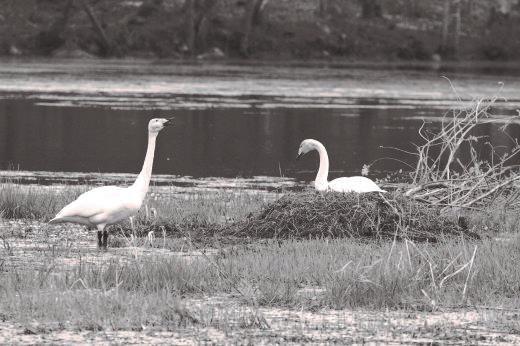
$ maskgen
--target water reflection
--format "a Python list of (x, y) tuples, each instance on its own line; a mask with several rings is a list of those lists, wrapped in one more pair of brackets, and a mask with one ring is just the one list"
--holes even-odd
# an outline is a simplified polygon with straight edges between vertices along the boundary
[[(417, 132), (422, 120), (413, 117), (419, 113), (428, 117), (440, 116), (439, 110), (426, 108), (412, 109), (408, 108), (310, 109), (288, 108), (260, 109), (250, 108), (180, 110), (171, 111), (115, 110), (104, 108), (54, 107), (37, 105), (26, 99), (0, 99), (0, 166), (4, 169), (11, 165), (23, 170), (81, 172), (113, 172), (136, 173), (140, 170), (147, 143), (146, 125), (151, 116), (176, 116), (175, 126), (162, 132), (158, 141), (153, 173), (184, 175), (199, 177), (217, 176), (228, 177), (247, 177), (260, 175), (296, 177), (311, 180), (318, 165), (317, 155), (313, 154), (298, 163), (294, 160), (300, 140), (314, 138), (324, 143), (331, 158), (331, 177), (347, 174), (359, 174), (363, 165), (384, 157), (404, 158), (394, 151), (384, 150), (379, 147), (395, 147), (408, 150), (420, 141)], [(510, 141), (493, 126), (480, 129), (479, 135), (491, 135), (493, 144), (511, 147)], [(378, 173), (398, 170), (405, 166), (393, 160), (380, 160), (373, 167)], [(509, 134), (517, 139), (520, 134), (516, 125)]]

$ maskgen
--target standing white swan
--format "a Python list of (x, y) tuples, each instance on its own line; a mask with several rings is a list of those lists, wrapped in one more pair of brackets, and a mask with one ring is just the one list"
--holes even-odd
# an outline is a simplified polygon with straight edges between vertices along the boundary
[(128, 187), (106, 186), (96, 188), (82, 194), (75, 200), (63, 208), (53, 219), (49, 221), (50, 224), (67, 222), (83, 224), (90, 228), (97, 227), (98, 233), (98, 246), (106, 249), (108, 240), (108, 231), (104, 230), (107, 225), (115, 224), (136, 214), (140, 208), (148, 190), (152, 172), (156, 139), (158, 134), (164, 127), (172, 124), (172, 119), (154, 118), (149, 121), (148, 128), (148, 145), (143, 166), (141, 171), (133, 185)]
[(329, 160), (327, 152), (323, 144), (316, 140), (312, 139), (306, 139), (301, 142), (298, 153), (298, 158), (311, 151), (314, 150), (318, 151), (320, 160), (319, 169), (314, 184), (316, 190), (321, 191), (327, 191), (329, 190), (339, 192), (354, 192), (358, 193), (373, 192), (387, 192), (383, 190), (371, 180), (365, 177), (358, 176), (352, 177), (344, 177), (335, 179), (329, 182), (328, 180), (329, 166)]

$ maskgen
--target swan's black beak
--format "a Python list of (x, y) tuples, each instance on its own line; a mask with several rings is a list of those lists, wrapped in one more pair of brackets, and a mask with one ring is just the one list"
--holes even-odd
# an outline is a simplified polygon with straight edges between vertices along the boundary
[(167, 122), (163, 125), (166, 126), (171, 126), (173, 125), (173, 121), (175, 118), (173, 117), (169, 117), (171, 118), (166, 118)]
[(296, 160), (302, 159), (301, 158), (302, 156), (303, 158), (304, 154), (305, 153), (299, 153), (296, 158)]

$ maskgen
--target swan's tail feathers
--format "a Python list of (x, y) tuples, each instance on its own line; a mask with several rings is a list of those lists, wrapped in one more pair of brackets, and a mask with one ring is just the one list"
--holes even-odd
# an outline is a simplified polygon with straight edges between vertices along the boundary
[(89, 225), (91, 224), (88, 220), (82, 217), (74, 216), (66, 216), (64, 217), (56, 217), (52, 219), (47, 223), (51, 224), (68, 223), (75, 223)]
[(55, 218), (52, 219), (47, 222), (50, 224), (56, 224), (65, 222), (67, 221), (64, 221), (60, 218), (55, 217)]

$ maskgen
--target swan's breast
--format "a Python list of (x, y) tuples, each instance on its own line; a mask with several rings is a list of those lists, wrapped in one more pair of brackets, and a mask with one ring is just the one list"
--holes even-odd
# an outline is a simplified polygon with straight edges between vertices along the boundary
[(314, 184), (315, 189), (319, 191), (327, 191), (329, 189), (329, 185), (328, 182), (318, 182), (314, 181), (313, 186)]

